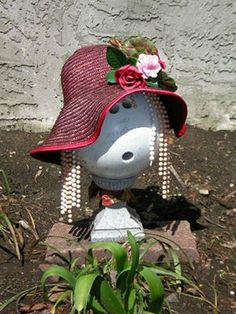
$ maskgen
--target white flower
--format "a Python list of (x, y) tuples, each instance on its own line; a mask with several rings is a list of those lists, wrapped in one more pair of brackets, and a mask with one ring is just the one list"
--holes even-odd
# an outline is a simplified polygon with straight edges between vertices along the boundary
[(157, 55), (141, 54), (140, 53), (137, 63), (137, 67), (140, 73), (142, 73), (142, 75), (144, 79), (148, 79), (149, 77), (154, 78), (156, 78), (158, 74), (158, 73), (162, 68), (159, 61), (160, 61)]

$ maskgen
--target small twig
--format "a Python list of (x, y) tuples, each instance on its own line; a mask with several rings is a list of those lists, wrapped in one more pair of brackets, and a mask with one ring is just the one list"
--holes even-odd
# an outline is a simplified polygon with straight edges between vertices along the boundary
[(171, 151), (170, 152), (171, 154), (176, 156), (180, 156), (181, 155), (175, 152)]
[(231, 198), (236, 194), (236, 190), (234, 190), (232, 191), (224, 197), (223, 198), (224, 202), (225, 201), (231, 200), (229, 199)]
[(236, 194), (236, 190), (235, 190), (231, 192), (224, 197), (222, 198), (216, 197), (218, 196), (211, 195), (211, 198), (219, 203), (219, 204), (227, 209), (231, 208), (231, 205), (228, 203), (232, 197)]
[(169, 169), (170, 171), (174, 176), (180, 184), (183, 189), (187, 189), (187, 186), (186, 185), (179, 175), (175, 169), (172, 164), (170, 164)]
[(214, 195), (209, 195), (210, 198), (215, 201), (219, 203), (219, 205), (223, 206), (224, 208), (229, 209), (231, 207), (224, 198), (220, 198)]
[(37, 241), (40, 239), (35, 223), (33, 218), (31, 214), (29, 209), (26, 207), (25, 208), (26, 212), (27, 210), (28, 216), (29, 216), (31, 221), (32, 227), (29, 226), (29, 228), (35, 238), (36, 242)]
[(223, 226), (215, 222), (208, 217), (204, 216), (204, 219), (208, 222), (219, 227), (223, 229), (225, 229), (225, 226)]

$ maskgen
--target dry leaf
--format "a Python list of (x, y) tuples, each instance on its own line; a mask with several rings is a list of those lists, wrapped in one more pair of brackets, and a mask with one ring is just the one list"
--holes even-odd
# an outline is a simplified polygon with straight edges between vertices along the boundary
[(192, 295), (197, 296), (199, 295), (199, 291), (195, 288), (191, 287), (192, 288), (189, 288), (185, 291), (188, 293)]
[(30, 313), (34, 311), (38, 311), (43, 310), (48, 308), (47, 304), (43, 303), (39, 303), (32, 305), (24, 304), (20, 304), (20, 312), (23, 313)]
[(49, 301), (53, 303), (56, 302), (61, 295), (65, 290), (63, 287), (56, 286), (54, 287), (50, 290)]

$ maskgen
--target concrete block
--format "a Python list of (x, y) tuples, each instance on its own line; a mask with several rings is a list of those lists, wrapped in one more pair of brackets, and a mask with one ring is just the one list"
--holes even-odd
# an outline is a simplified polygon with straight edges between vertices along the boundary
[[(165, 248), (169, 244), (174, 248), (177, 254), (183, 262), (187, 262), (189, 259), (196, 262), (199, 262), (199, 254), (197, 250), (196, 242), (195, 238), (191, 232), (189, 223), (186, 221), (174, 221), (170, 222), (163, 222), (162, 227), (153, 229), (144, 229), (148, 244), (149, 243), (155, 239), (159, 240), (145, 253), (144, 257), (145, 261), (156, 262), (161, 259), (164, 254)], [(86, 252), (91, 242), (87, 240), (82, 240), (78, 242), (77, 239), (78, 235), (73, 235), (72, 228), (73, 226), (61, 223), (57, 223), (51, 229), (46, 240), (49, 246), (46, 253), (45, 262), (49, 264), (64, 264), (57, 252), (59, 252), (67, 257), (70, 253), (73, 258), (79, 257), (79, 264), (84, 264), (86, 260)], [(109, 252), (107, 252), (102, 249), (97, 249), (93, 252), (100, 260), (109, 256)], [(143, 244), (142, 250), (147, 244)], [(165, 242), (167, 245), (163, 245)]]

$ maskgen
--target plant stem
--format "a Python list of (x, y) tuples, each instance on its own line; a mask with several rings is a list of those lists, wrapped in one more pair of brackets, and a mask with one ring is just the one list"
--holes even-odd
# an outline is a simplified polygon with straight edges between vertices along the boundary
[(4, 171), (5, 170), (0, 169), (0, 174), (1, 174), (3, 179), (3, 183), (6, 195), (7, 195), (8, 201), (10, 198), (10, 188), (8, 180), (6, 175)]

